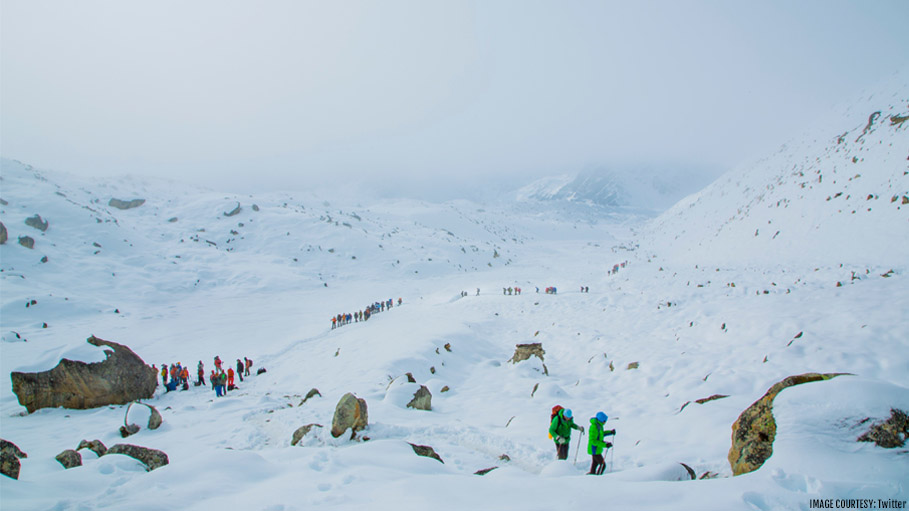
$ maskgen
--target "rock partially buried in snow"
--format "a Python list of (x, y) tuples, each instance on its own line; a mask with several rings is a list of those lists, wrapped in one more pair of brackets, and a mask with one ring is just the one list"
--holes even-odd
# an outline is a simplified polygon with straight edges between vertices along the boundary
[(135, 400), (149, 398), (154, 395), (157, 379), (156, 372), (126, 346), (92, 336), (86, 342), (96, 346), (105, 346), (112, 349), (105, 349), (106, 360), (102, 362), (88, 363), (63, 359), (52, 370), (36, 373), (11, 372), (12, 388), (20, 403), (31, 413), (38, 409), (50, 407), (61, 407), (75, 409), (85, 409), (114, 404), (125, 404)]
[(432, 396), (430, 390), (425, 386), (421, 385), (419, 389), (415, 393), (413, 398), (406, 406), (414, 409), (430, 411), (431, 409), (431, 402)]
[(150, 410), (150, 414), (147, 425), (148, 429), (153, 430), (157, 429), (163, 422), (163, 418), (156, 408), (146, 403), (138, 402), (130, 403), (127, 407), (124, 418), (124, 426), (128, 428), (131, 426), (128, 421), (129, 412), (134, 403), (145, 406)]
[(368, 414), (366, 401), (362, 398), (358, 398), (351, 393), (346, 393), (337, 404), (332, 423), (331, 433), (333, 437), (337, 438), (344, 434), (347, 429), (351, 429), (351, 438), (355, 437), (357, 431), (363, 430), (368, 424)]
[(225, 212), (222, 214), (226, 217), (231, 217), (236, 215), (240, 213), (241, 211), (241, 206), (239, 202), (238, 202), (235, 208), (229, 212)]
[(728, 454), (728, 459), (734, 475), (740, 475), (759, 469), (772, 454), (776, 430), (776, 424), (772, 413), (773, 399), (785, 388), (805, 383), (827, 380), (846, 373), (830, 373), (826, 374), (806, 373), (801, 375), (791, 376), (775, 384), (758, 400), (742, 413), (732, 426), (732, 445)]
[(55, 459), (66, 469), (82, 466), (82, 461), (81, 454), (75, 450), (67, 449), (56, 456)]
[(526, 344), (517, 344), (512, 358), (508, 360), (514, 364), (528, 359), (533, 356), (537, 357), (542, 361), (544, 361), (545, 350), (543, 350), (542, 343), (530, 343)]
[(909, 417), (906, 412), (898, 409), (891, 409), (891, 417), (881, 423), (872, 425), (870, 429), (856, 440), (863, 442), (874, 442), (877, 446), (885, 448), (893, 448), (902, 447), (909, 436)]
[(114, 207), (118, 209), (125, 210), (136, 208), (141, 206), (145, 203), (145, 199), (135, 199), (127, 201), (122, 200), (114, 198), (111, 198), (108, 204), (109, 206)]
[(314, 427), (318, 427), (322, 429), (323, 425), (314, 423), (303, 426), (299, 428), (293, 433), (291, 443), (292, 446), (296, 446), (311, 430)]
[(419, 445), (413, 444), (408, 442), (411, 446), (416, 454), (420, 456), (432, 458), (444, 464), (444, 462), (438, 454), (434, 450), (431, 446)]
[(29, 226), (44, 232), (48, 229), (49, 223), (39, 215), (35, 214), (34, 216), (30, 217), (25, 220), (25, 224)]
[(298, 406), (302, 405), (311, 398), (317, 395), (320, 397), (322, 397), (321, 393), (316, 388), (312, 388), (306, 395), (299, 404)]
[(107, 452), (107, 447), (99, 440), (97, 439), (92, 441), (82, 440), (76, 450), (81, 450), (86, 448), (92, 451), (99, 457), (104, 456)]
[(8, 239), (8, 232), (5, 226), (1, 221), (0, 224), (0, 245), (5, 244)]
[(33, 249), (35, 244), (35, 240), (29, 236), (19, 236), (18, 243), (22, 246), (29, 249)]
[(0, 438), (0, 473), (14, 479), (18, 479), (21, 466), (19, 458), (27, 458), (27, 454), (22, 451), (13, 443)]
[(107, 451), (107, 455), (114, 454), (121, 454), (129, 456), (141, 462), (146, 465), (147, 471), (151, 471), (155, 469), (168, 464), (169, 460), (167, 454), (162, 451), (130, 444), (116, 444)]

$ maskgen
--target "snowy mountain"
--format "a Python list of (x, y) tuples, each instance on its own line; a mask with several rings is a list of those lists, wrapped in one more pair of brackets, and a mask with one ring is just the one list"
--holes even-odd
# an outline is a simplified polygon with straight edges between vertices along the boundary
[[(163, 499), (188, 509), (231, 507), (277, 510), (322, 508), (553, 509), (611, 505), (621, 509), (807, 509), (812, 499), (908, 499), (905, 449), (884, 449), (855, 439), (894, 408), (909, 410), (909, 311), (906, 159), (908, 88), (901, 84), (857, 103), (821, 136), (788, 143), (784, 151), (733, 172), (643, 226), (635, 215), (588, 208), (586, 202), (643, 208), (644, 193), (608, 177), (568, 178), (525, 188), (514, 203), (387, 201), (367, 203), (294, 193), (236, 195), (147, 180), (90, 181), (4, 159), (0, 171), (0, 218), (10, 237), (0, 248), (0, 368), (3, 372), (48, 370), (64, 357), (98, 362), (105, 354), (84, 342), (90, 335), (125, 344), (150, 364), (239, 359), (248, 356), (268, 372), (249, 377), (223, 399), (206, 386), (156, 394), (149, 402), (163, 414), (164, 425), (121, 440), (118, 431), (127, 407), (24, 411), (6, 378), (0, 384), (0, 435), (27, 452), (18, 481), (0, 476), (0, 506), (4, 509), (159, 509)], [(755, 472), (733, 477), (728, 459), (731, 427), (741, 412), (784, 377), (808, 372), (851, 374), (785, 389), (775, 400), (776, 437), (772, 456)], [(547, 433), (550, 410), (556, 403), (573, 409), (580, 426), (601, 410), (616, 433), (604, 477), (587, 477), (586, 437), (574, 432), (568, 461), (558, 461)], [(166, 451), (170, 464), (150, 472), (130, 457), (82, 452), (83, 466), (65, 470), (53, 457), (83, 440), (132, 443)], [(347, 391), (367, 400), (369, 425), (356, 441), (328, 434), (335, 406)], [(362, 322), (331, 329), (330, 317), (399, 296), (404, 303)], [(509, 363), (518, 343), (542, 342), (545, 358)], [(406, 406), (421, 384), (432, 393), (432, 411), (415, 410)], [(552, 203), (584, 203), (589, 219), (554, 213)], [(443, 461), (417, 456), (408, 443), (432, 446)], [(294, 431), (317, 423), (298, 445), (290, 445)], [(129, 422), (145, 424), (133, 409)], [(321, 395), (302, 402), (312, 387)]]

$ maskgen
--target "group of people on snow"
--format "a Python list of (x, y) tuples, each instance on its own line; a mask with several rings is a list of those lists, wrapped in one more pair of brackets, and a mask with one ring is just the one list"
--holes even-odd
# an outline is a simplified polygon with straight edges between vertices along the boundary
[[(331, 318), (331, 328), (335, 329), (354, 322), (360, 322), (368, 320), (371, 315), (391, 309), (394, 305), (394, 299), (389, 299), (385, 301), (374, 302), (362, 310), (352, 313), (346, 313), (338, 314)], [(399, 297), (397, 301), (398, 306), (402, 305), (403, 300)]]
[[(223, 361), (216, 355), (213, 360), (215, 368), (211, 370), (209, 381), (217, 397), (225, 396), (228, 390), (236, 390), (235, 380), (237, 376), (242, 383), (244, 376), (250, 376), (253, 361), (247, 357), (236, 361), (236, 372), (233, 366), (228, 365), (225, 372)], [(160, 371), (153, 365), (153, 369), (160, 374), (163, 385), (167, 392), (174, 391), (179, 387), (183, 390), (189, 390), (190, 373), (188, 367), (178, 363), (169, 365), (163, 363)], [(199, 386), (205, 385), (205, 371), (203, 362), (199, 360), (197, 368), (197, 379), (194, 385)]]
[(625, 262), (618, 263), (614, 265), (612, 269), (607, 273), (610, 274), (617, 274), (620, 268), (625, 268), (628, 263), (628, 261), (623, 261)]
[[(605, 441), (605, 436), (615, 436), (615, 430), (604, 430), (604, 426), (609, 417), (601, 411), (591, 418), (588, 439), (588, 454), (592, 456), (591, 468), (587, 475), (603, 475), (606, 465), (603, 455), (607, 449), (612, 448), (612, 443)], [(584, 427), (574, 423), (572, 410), (558, 406), (553, 407), (549, 431), (550, 437), (554, 440), (558, 460), (564, 460), (568, 459), (568, 454), (572, 429), (578, 429), (582, 435), (585, 431)]]

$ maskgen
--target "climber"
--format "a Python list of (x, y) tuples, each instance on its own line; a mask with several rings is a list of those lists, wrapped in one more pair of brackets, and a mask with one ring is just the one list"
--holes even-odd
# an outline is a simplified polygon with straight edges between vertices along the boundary
[(588, 452), (592, 457), (592, 462), (589, 475), (601, 475), (604, 473), (606, 466), (603, 456), (604, 451), (612, 447), (612, 443), (604, 441), (604, 437), (608, 435), (615, 435), (615, 430), (604, 430), (603, 428), (609, 417), (602, 410), (590, 419), (590, 433), (588, 439)]
[(555, 443), (558, 460), (566, 460), (568, 457), (571, 429), (577, 429), (583, 434), (584, 428), (575, 424), (572, 417), (572, 411), (569, 409), (562, 409), (557, 412), (556, 416), (552, 418), (549, 431)]

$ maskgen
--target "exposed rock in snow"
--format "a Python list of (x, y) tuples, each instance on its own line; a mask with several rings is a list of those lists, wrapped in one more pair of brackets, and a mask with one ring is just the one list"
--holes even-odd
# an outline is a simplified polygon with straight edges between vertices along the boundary
[(75, 450), (67, 449), (56, 456), (55, 459), (66, 469), (82, 466), (82, 458), (80, 453)]
[(169, 460), (167, 454), (160, 450), (129, 444), (116, 444), (109, 449), (106, 455), (117, 454), (121, 454), (129, 456), (141, 462), (147, 466), (147, 472), (168, 464)]
[(358, 398), (351, 393), (347, 393), (341, 399), (336, 407), (332, 422), (331, 433), (333, 437), (337, 438), (344, 434), (347, 429), (351, 429), (351, 438), (355, 437), (357, 431), (364, 429), (368, 423), (368, 413), (366, 400), (362, 398)]
[(406, 405), (408, 408), (412, 408), (420, 410), (431, 410), (431, 401), (432, 397), (431, 393), (427, 387), (422, 384), (414, 395), (413, 399)]
[(141, 206), (147, 201), (144, 199), (134, 199), (127, 201), (122, 200), (114, 198), (111, 198), (108, 204), (110, 206), (118, 209), (125, 210), (136, 208)]

